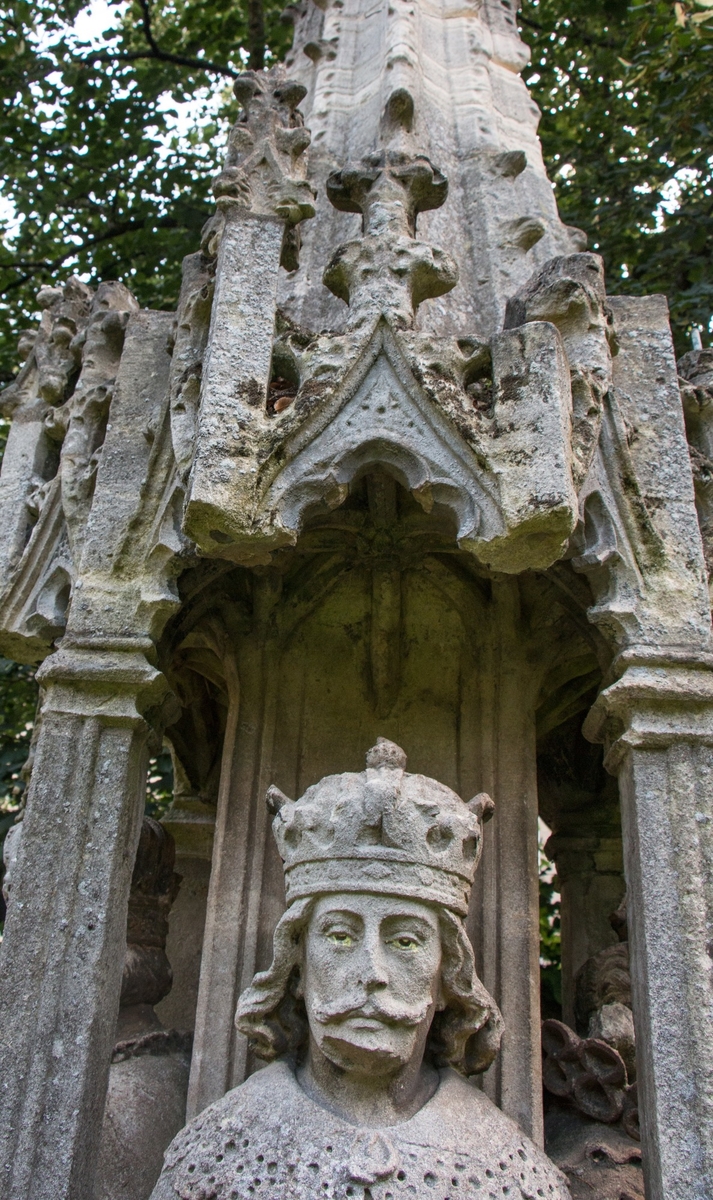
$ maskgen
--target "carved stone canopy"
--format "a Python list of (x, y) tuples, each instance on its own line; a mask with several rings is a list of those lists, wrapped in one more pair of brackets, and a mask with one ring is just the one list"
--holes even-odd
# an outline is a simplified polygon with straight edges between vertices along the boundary
[(309, 513), (341, 505), (351, 483), (372, 468), (383, 468), (416, 497), (427, 512), (441, 504), (456, 516), (459, 544), (492, 567), (509, 572), (549, 565), (560, 556), (575, 524), (577, 507), (570, 469), (570, 378), (559, 336), (550, 325), (535, 322), (498, 336), (489, 347), (468, 340), (435, 342), (417, 334), (401, 332), (381, 318), (369, 335), (325, 335), (299, 343), (293, 338), (276, 345), (274, 353), (290, 360), (298, 383), (294, 403), (276, 415), (257, 399), (245, 405), (236, 423), (224, 427), (224, 454), (207, 464), (199, 482), (195, 474), (187, 509), (187, 528), (202, 550), (239, 562), (264, 561), (274, 548), (295, 543)]

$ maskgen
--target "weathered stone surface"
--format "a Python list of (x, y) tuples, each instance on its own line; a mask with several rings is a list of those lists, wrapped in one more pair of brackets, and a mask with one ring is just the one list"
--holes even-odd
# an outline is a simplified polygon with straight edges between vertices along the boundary
[(4, 414), (13, 418), (4, 457), (0, 488), (0, 503), (5, 531), (2, 541), (2, 588), (7, 588), (8, 576), (17, 566), (57, 469), (58, 457), (56, 446), (48, 436), (44, 423), (51, 406), (60, 405), (65, 401), (81, 359), (81, 336), (88, 320), (93, 292), (74, 277), (62, 288), (43, 288), (38, 295), (38, 304), (43, 310), (39, 329), (25, 332), (20, 339), (20, 353), (26, 360), (16, 379), (2, 394)]
[(709, 579), (713, 568), (713, 461), (713, 429), (711, 423), (713, 412), (713, 350), (709, 348), (687, 353), (678, 363), (679, 378), (694, 481), (697, 507)]
[[(618, 798), (580, 742), (581, 718), (603, 681), (608, 687), (586, 729), (607, 743), (609, 767), (621, 769), (633, 907), (633, 984), (651, 1196), (695, 1200), (711, 1191), (706, 832), (710, 623), (704, 564), (665, 307), (659, 298), (605, 300), (600, 264), (559, 221), (535, 134), (537, 115), (518, 74), (527, 59), (509, 0), (467, 6), (299, 2), (292, 83), (280, 69), (237, 81), (241, 110), (199, 253), (187, 257), (178, 314), (139, 312), (120, 284), (45, 290), (42, 328), (7, 400), (15, 415), (0, 486), (8, 571), (0, 603), (0, 650), (30, 662), (53, 654), (45, 670), (47, 730), (38, 735), (38, 770), (23, 833), (32, 835), (11, 873), (6, 965), (8, 1020), (18, 1040), (2, 1061), (12, 1200), (88, 1197), (113, 1023), (115, 966), (150, 726), (172, 742), (178, 784), (169, 823), (180, 833), (186, 880), (169, 932), (178, 986), (159, 1006), (183, 1032), (197, 1027), (189, 1106), (195, 1114), (255, 1069), (255, 1050), (232, 1025), (236, 998), (267, 960), (286, 896), (261, 797), (273, 778), (291, 796), (359, 759), (362, 746), (382, 732), (406, 745), (421, 774), (442, 778), (461, 796), (488, 790), (499, 799), (467, 919), (481, 976), (507, 1020), (501, 1054), (483, 1081), (484, 1092), (539, 1141), (542, 1103), (538, 981), (537, 758), (543, 816), (555, 812), (558, 873), (562, 867), (565, 1017), (574, 1020), (576, 969), (608, 944), (607, 914), (622, 894)], [(706, 359), (681, 365), (700, 525), (707, 530)], [(157, 1106), (154, 1052), (165, 1035), (140, 1003), (125, 1041), (146, 1079)], [(611, 997), (588, 1013), (586, 1032), (631, 1053), (626, 1001)], [(354, 921), (376, 929), (361, 892), (347, 893)], [(38, 796), (46, 828), (58, 803), (67, 819), (41, 845)], [(580, 1138), (576, 1171), (594, 1162)], [(297, 108), (302, 100), (314, 135), (311, 146)], [(105, 924), (90, 931), (87, 902)]]
[(79, 571), (86, 527), (128, 318), (139, 307), (131, 294), (121, 283), (102, 283), (95, 293), (75, 279), (60, 289), (44, 289), (39, 299), (47, 306), (27, 364), (4, 394), (7, 410), (16, 412), (12, 430), (23, 431), (23, 444), (12, 442), (0, 486), (0, 508), (9, 522), (25, 522), (3, 544), (10, 554), (0, 602), (0, 619), (6, 651), (23, 660), (40, 660), (65, 629), (72, 588)]
[(140, 308), (131, 293), (120, 283), (100, 284), (92, 303), (87, 324), (81, 336), (82, 364), (78, 381), (70, 400), (60, 407), (51, 407), (45, 418), (45, 427), (50, 438), (61, 443), (60, 465), (61, 497), (73, 561), (79, 562), (95, 484), (97, 466), (104, 438), (114, 385), (124, 344), (124, 334), (130, 316)]
[(171, 966), (165, 952), (169, 912), (180, 888), (181, 878), (174, 872), (175, 847), (169, 834), (154, 820), (144, 816), (134, 868), (128, 907), (127, 942), (121, 989), (120, 1009), (141, 1005), (154, 1006), (169, 992), (172, 984)]
[(619, 350), (612, 363), (612, 388), (607, 399), (598, 449), (580, 494), (583, 517), (582, 542), (573, 566), (587, 574), (597, 601), (590, 614), (621, 645), (707, 647), (710, 637), (710, 603), (678, 382), (665, 297), (608, 298)]
[[(237, 206), (256, 215), (277, 217), (291, 227), (314, 215), (313, 190), (305, 178), (306, 164), (302, 156), (312, 140), (298, 107), (307, 92), (303, 85), (288, 78), (284, 68), (279, 65), (266, 72), (246, 72), (236, 80), (233, 90), (244, 110), (230, 132), (224, 168), (213, 180), (213, 191), (219, 206), (218, 228), (221, 209), (225, 212), (236, 202)], [(297, 265), (296, 261), (287, 264), (291, 270)]]
[[(535, 717), (541, 674), (552, 667), (551, 652), (539, 629), (555, 627), (561, 639), (559, 654), (582, 653), (579, 629), (549, 595), (533, 632), (529, 633), (528, 597), (517, 577), (499, 577), (490, 588), (467, 568), (467, 556), (453, 558), (438, 525), (385, 474), (366, 478), (347, 505), (309, 528), (307, 559), (300, 552), (287, 576), (257, 573), (249, 622), (241, 596), (221, 589), (213, 602), (221, 613), (241, 613), (241, 623), (221, 653), (227, 681), (232, 677), (231, 645), (240, 686), (232, 682), (227, 734), (216, 828), (216, 845), (206, 923), (189, 1111), (193, 1114), (243, 1080), (255, 1062), (233, 1024), (235, 999), (257, 970), (268, 968), (271, 933), (285, 906), (282, 873), (270, 834), (263, 801), (265, 787), (273, 778), (288, 795), (347, 764), (358, 770), (363, 742), (386, 732), (406, 743), (415, 771), (439, 775), (467, 795), (484, 790), (499, 797), (497, 811), (485, 829), (490, 849), (478, 875), (468, 926), (482, 977), (507, 1019), (502, 1052), (485, 1078), (486, 1093), (536, 1139), (540, 1137), (542, 1096), (538, 973), (537, 790), (535, 767)], [(213, 584), (196, 598), (198, 616), (218, 588)], [(217, 676), (221, 665), (215, 656), (203, 667)], [(478, 732), (459, 741), (459, 728)], [(188, 608), (179, 628), (190, 629)], [(232, 915), (238, 908), (244, 917), (238, 926)], [(203, 622), (190, 637), (197, 644)]]
[(337, 248), (324, 273), (323, 283), (351, 308), (347, 328), (356, 329), (371, 325), (381, 316), (386, 316), (396, 328), (411, 328), (417, 308), (424, 300), (446, 294), (457, 284), (458, 268), (448, 253), (415, 239), (418, 213), (442, 206), (447, 196), (447, 180), (426, 158), (409, 156), (400, 151), (372, 155), (359, 165), (347, 165), (327, 179), (327, 194), (337, 210), (362, 213), (362, 236)]
[(631, 1006), (631, 988), (628, 941), (624, 941), (603, 949), (587, 961), (579, 970), (576, 981), (577, 991), (575, 1011), (579, 1033), (585, 1031), (593, 1014), (606, 1005), (621, 1004)]
[(152, 1007), (171, 989), (172, 973), (165, 949), (169, 911), (182, 880), (174, 871), (175, 850), (171, 836), (155, 821), (144, 816), (133, 872), (128, 909), (127, 935), (118, 1022), (108, 1084), (97, 1173), (96, 1200), (147, 1200), (160, 1172), (165, 1149), (184, 1122), (190, 1060), (190, 1037), (163, 1028)]
[(644, 1200), (644, 1179), (642, 1167), (642, 1151), (640, 1145), (619, 1128), (596, 1123), (572, 1109), (553, 1105), (546, 1117), (545, 1124), (548, 1152), (566, 1176), (573, 1200)]
[(178, 472), (185, 483), (192, 464), (198, 420), (202, 371), (209, 330), (214, 289), (215, 258), (200, 251), (184, 258), (182, 266), (182, 281), (177, 310), (170, 371), (171, 434)]
[[(545, 819), (561, 825), (567, 832), (558, 831), (546, 844), (546, 854), (556, 864), (560, 905), (562, 961), (562, 1019), (581, 1034), (589, 1034), (589, 1016), (603, 1001), (589, 997), (581, 1019), (577, 1015), (581, 1006), (579, 976), (586, 963), (613, 950), (620, 953), (610, 917), (620, 903), (625, 891), (622, 842), (616, 785), (599, 767), (596, 776), (603, 776), (602, 791), (579, 792), (567, 779), (559, 795), (544, 797), (543, 778), (539, 779), (539, 797), (545, 801)], [(578, 753), (583, 742), (591, 760), (595, 752), (587, 746), (579, 732), (575, 751), (581, 764), (585, 754)], [(566, 812), (567, 801), (574, 807), (574, 812)]]
[(238, 512), (246, 489), (243, 479), (247, 471), (254, 473), (251, 455), (266, 404), (271, 362), (277, 279), (285, 223), (278, 218), (257, 218), (236, 209), (227, 214), (219, 250), (210, 337), (203, 375), (198, 435), (189, 488), (185, 519), (186, 533), (204, 549), (230, 540), (225, 530), (237, 502)]
[(22, 830), (22, 823), (18, 822), (9, 829), (3, 841), (3, 863), (2, 896), (6, 903), (9, 899), (13, 876), (18, 860)]
[(185, 1121), (185, 1100), (188, 1082), (189, 1055), (177, 1049), (170, 1053), (162, 1053), (157, 1051), (113, 1062), (110, 1071), (102, 1135), (102, 1147), (94, 1196), (96, 1200), (147, 1200), (161, 1172), (165, 1150)]
[(570, 396), (567, 362), (557, 334), (548, 323), (536, 323), (501, 335), (493, 341), (493, 396), (492, 425), (487, 450), (489, 467), (497, 480), (500, 505), (507, 532), (500, 538), (494, 537), (481, 549), (477, 555), (495, 569), (515, 573), (523, 569), (549, 565), (560, 556), (577, 520), (577, 501), (572, 477)]
[(571, 432), (574, 489), (579, 490), (587, 474), (599, 439), (604, 399), (611, 386), (612, 376), (610, 343), (613, 337), (607, 304), (602, 259), (595, 254), (580, 254), (553, 259), (534, 275), (518, 295), (508, 301), (505, 318), (505, 328), (515, 328), (529, 321), (549, 321), (561, 332), (570, 372), (572, 395), (572, 425)]
[(464, 917), (481, 849), (483, 815), (491, 816), (493, 803), (487, 796), (476, 796), (465, 809), (450, 790), (422, 777), (405, 773), (406, 755), (384, 739), (367, 756), (367, 770), (361, 775), (346, 774), (327, 778), (307, 791), (296, 804), (274, 787), (268, 790), (267, 805), (275, 814), (273, 830), (285, 871), (286, 901), (288, 905), (325, 891), (365, 891), (373, 882), (380, 892), (442, 904)]
[[(494, 568), (510, 572), (549, 565), (561, 554), (576, 521), (576, 498), (571, 477), (569, 372), (559, 336), (552, 326), (541, 322), (499, 335), (489, 349), (471, 341), (441, 345), (399, 332), (382, 319), (369, 337), (284, 338), (273, 350), (256, 338), (254, 317), (243, 311), (247, 293), (235, 284), (235, 302), (242, 315), (226, 315), (226, 326), (216, 337), (217, 370), (209, 366), (204, 387), (213, 389), (213, 402), (206, 408), (205, 459), (199, 451), (186, 518), (187, 532), (213, 554), (245, 563), (267, 561), (272, 550), (294, 543), (309, 512), (324, 504), (333, 509), (342, 504), (355, 477), (371, 464), (385, 467), (411, 490), (428, 512), (435, 503), (455, 511), (460, 544)], [(267, 379), (270, 352), (294, 380), (295, 401), (278, 412), (265, 403), (265, 391), (255, 388), (252, 400), (232, 401), (240, 371), (256, 366), (251, 377)], [(250, 344), (241, 352), (237, 330), (251, 331)], [(226, 232), (221, 251), (227, 253), (232, 233)], [(197, 501), (201, 486), (205, 488), (206, 504)]]
[(421, 309), (418, 325), (429, 333), (462, 335), (466, 331), (486, 341), (501, 329), (506, 302), (548, 258), (584, 249), (585, 236), (560, 224), (537, 137), (539, 112), (519, 75), (530, 55), (520, 36), (511, 4), (496, 0), (459, 9), (442, 0), (426, 8), (403, 0), (366, 9), (356, 0), (320, 8), (304, 2), (290, 7), (295, 20), (295, 38), (287, 69), (309, 89), (302, 106), (313, 140), (309, 151), (310, 177), (317, 188), (317, 219), (304, 229), (300, 271), (280, 281), (280, 304), (295, 322), (311, 329), (339, 328), (348, 311), (319, 286), (324, 267), (338, 246), (356, 236), (357, 220), (330, 209), (325, 182), (335, 166), (358, 161), (374, 151), (376, 133), (398, 151), (423, 154), (438, 164), (453, 186), (448, 205), (422, 216), (420, 234), (423, 240), (456, 252), (461, 282), (450, 292)]
[(631, 1004), (631, 983), (625, 901), (617, 912), (610, 914), (611, 922), (623, 940), (598, 952), (585, 962), (576, 975), (575, 1015), (580, 1039), (560, 1021), (546, 1021), (543, 1026), (543, 1079), (548, 1092), (545, 1120), (546, 1151), (567, 1175), (573, 1197), (588, 1197), (644, 1199), (635, 1051), (635, 1036)]
[(568, 1200), (567, 1184), (552, 1163), (480, 1091), (452, 1070), (442, 1071), (437, 1093), (414, 1117), (387, 1128), (363, 1130), (318, 1104), (302, 1089), (287, 1063), (277, 1063), (260, 1072), (205, 1112), (175, 1139), (167, 1154), (164, 1171), (151, 1200), (194, 1200), (207, 1177), (212, 1177), (216, 1198), (281, 1195), (286, 1200), (304, 1200), (315, 1195), (350, 1195), (385, 1200), (386, 1196), (447, 1199), (457, 1185), (459, 1194), (476, 1197), (495, 1185), (510, 1188), (515, 1196), (535, 1195), (540, 1188), (546, 1196)]
[[(262, 75), (250, 71), (235, 82), (235, 91), (244, 111), (231, 131), (225, 167), (212, 184), (219, 210), (204, 231), (203, 244), (209, 258), (217, 257), (211, 323), (204, 364), (205, 308), (210, 308), (211, 270), (206, 264), (187, 265), (179, 327), (179, 353), (185, 361), (177, 370), (172, 392), (172, 422), (179, 470), (185, 475), (191, 468), (185, 528), (203, 550), (224, 539), (223, 527), (231, 493), (239, 488), (247, 454), (242, 442), (250, 443), (257, 410), (265, 407), (271, 362), (277, 282), (280, 264), (291, 270), (297, 268), (298, 224), (314, 214), (312, 187), (306, 182), (303, 154), (311, 139), (296, 108), (305, 95), (305, 87), (286, 78), (284, 68), (278, 67)], [(197, 435), (195, 431), (198, 374), (202, 372)]]
[(629, 1082), (625, 1063), (616, 1049), (605, 1042), (592, 1037), (581, 1039), (562, 1022), (551, 1019), (544, 1022), (542, 1027), (544, 1061), (543, 1068), (543, 1083), (548, 1092), (562, 1099), (569, 1099), (572, 1105), (589, 1118), (609, 1125), (622, 1120), (627, 1132), (638, 1132), (638, 1118), (636, 1090)]

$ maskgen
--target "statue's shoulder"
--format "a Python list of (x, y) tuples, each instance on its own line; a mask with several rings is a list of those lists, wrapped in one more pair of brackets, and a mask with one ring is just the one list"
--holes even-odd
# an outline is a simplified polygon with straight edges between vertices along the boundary
[(441, 1072), (441, 1084), (431, 1101), (410, 1121), (399, 1127), (397, 1136), (424, 1148), (432, 1147), (446, 1175), (452, 1166), (464, 1184), (493, 1187), (496, 1181), (503, 1190), (510, 1189), (513, 1195), (545, 1195), (548, 1200), (571, 1200), (566, 1178), (538, 1146), (475, 1085), (450, 1068)]
[(439, 1088), (432, 1099), (410, 1120), (381, 1130), (355, 1127), (306, 1096), (289, 1065), (278, 1062), (260, 1071), (204, 1111), (178, 1134), (166, 1153), (164, 1169), (150, 1200), (231, 1200), (305, 1200), (320, 1195), (363, 1197), (368, 1193), (375, 1200), (452, 1200), (455, 1185), (462, 1200), (479, 1200), (486, 1194), (521, 1196), (544, 1196), (546, 1200), (570, 1200), (566, 1182), (557, 1169), (483, 1093), (453, 1071), (443, 1071)]
[(192, 1200), (195, 1183), (221, 1172), (221, 1164), (237, 1156), (246, 1162), (254, 1157), (252, 1142), (258, 1133), (261, 1155), (269, 1162), (271, 1150), (279, 1151), (281, 1132), (295, 1122), (302, 1095), (291, 1069), (285, 1062), (276, 1062), (254, 1073), (243, 1083), (212, 1104), (186, 1125), (175, 1137), (165, 1153), (163, 1171), (150, 1200), (176, 1200), (177, 1196)]
[(485, 1136), (491, 1145), (508, 1145), (512, 1142), (520, 1143), (524, 1136), (518, 1125), (491, 1101), (484, 1091), (453, 1069), (449, 1068), (441, 1071), (441, 1084), (431, 1101), (413, 1120), (425, 1119), (431, 1127), (437, 1126), (445, 1133), (448, 1129), (452, 1138), (473, 1137), (476, 1130), (479, 1141)]

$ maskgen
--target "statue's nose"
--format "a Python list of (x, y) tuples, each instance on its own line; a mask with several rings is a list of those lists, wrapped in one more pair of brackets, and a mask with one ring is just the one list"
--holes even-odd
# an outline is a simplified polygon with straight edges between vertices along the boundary
[(375, 990), (386, 986), (390, 982), (381, 946), (378, 938), (365, 940), (360, 966), (363, 986), (369, 991)]

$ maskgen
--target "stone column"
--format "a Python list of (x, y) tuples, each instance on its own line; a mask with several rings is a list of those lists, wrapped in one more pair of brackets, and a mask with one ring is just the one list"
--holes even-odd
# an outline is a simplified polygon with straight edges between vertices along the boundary
[(539, 981), (539, 907), (537, 821), (538, 813), (535, 740), (535, 702), (540, 679), (529, 660), (516, 577), (498, 576), (493, 582), (493, 612), (481, 670), (481, 720), (482, 772), (479, 785), (495, 798), (495, 812), (485, 831), (483, 852), (467, 926), (476, 951), (479, 973), (502, 1010), (505, 1026), (500, 1054), (484, 1079), (485, 1092), (540, 1145), (543, 1139)]
[[(190, 1031), (194, 1030), (206, 912), (211, 866), (216, 814), (214, 806), (187, 791), (179, 792), (174, 785), (174, 799), (160, 824), (173, 836), (176, 848), (176, 868), (181, 878), (180, 890), (171, 910), (166, 950), (173, 973), (173, 984), (170, 992), (157, 1006), (157, 1014), (166, 1028)], [(174, 782), (182, 772), (178, 758), (174, 755)]]
[(149, 644), (140, 639), (108, 639), (83, 646), (68, 640), (37, 674), (45, 689), (40, 732), (0, 963), (0, 1164), (3, 1200), (91, 1200), (111, 1052), (118, 1010), (126, 931), (128, 895), (144, 805), (149, 725), (142, 714), (161, 700), (165, 681), (143, 656)]
[(579, 970), (588, 959), (609, 945), (615, 945), (618, 939), (608, 919), (621, 903), (624, 891), (621, 836), (604, 836), (578, 813), (581, 836), (558, 832), (547, 843), (546, 852), (555, 862), (561, 897), (562, 1003), (562, 1018), (575, 1029), (575, 978)]
[(651, 655), (636, 657), (628, 651), (622, 676), (601, 694), (583, 727), (589, 739), (607, 744), (606, 769), (618, 773), (621, 796), (631, 966), (644, 1165), (647, 1200), (709, 1200), (713, 1193), (713, 668), (713, 662)]

